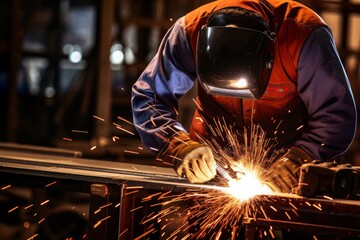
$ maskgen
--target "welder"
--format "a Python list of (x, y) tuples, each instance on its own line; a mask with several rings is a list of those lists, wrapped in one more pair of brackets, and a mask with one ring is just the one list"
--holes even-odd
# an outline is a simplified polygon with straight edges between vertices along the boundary
[[(226, 146), (226, 140), (216, 139), (212, 134), (209, 127), (214, 119), (220, 118), (233, 125), (237, 129), (249, 128), (252, 124), (261, 126), (279, 149), (289, 149), (269, 166), (278, 170), (271, 178), (271, 182), (280, 192), (288, 192), (297, 184), (299, 176), (299, 167), (304, 163), (314, 160), (327, 161), (345, 152), (353, 140), (356, 129), (356, 109), (349, 81), (338, 54), (331, 30), (321, 17), (307, 7), (295, 1), (279, 0), (218, 0), (204, 5), (190, 12), (177, 20), (165, 35), (156, 54), (132, 88), (132, 101), (133, 117), (136, 128), (144, 144), (155, 151), (162, 160), (172, 164), (176, 172), (193, 183), (202, 183), (213, 179), (216, 174), (216, 163), (211, 148), (199, 140), (199, 135), (203, 138), (215, 138), (220, 146)], [(196, 109), (189, 132), (177, 120), (178, 100), (189, 91), (197, 83)]]

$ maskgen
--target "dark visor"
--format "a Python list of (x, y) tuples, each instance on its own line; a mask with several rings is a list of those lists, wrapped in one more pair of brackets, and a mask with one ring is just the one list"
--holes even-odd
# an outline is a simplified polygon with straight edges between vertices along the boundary
[(198, 38), (197, 53), (197, 72), (200, 83), (208, 93), (218, 95), (230, 96), (244, 98), (259, 99), (265, 91), (270, 77), (273, 54), (273, 43), (271, 38), (264, 32), (249, 29), (218, 26), (213, 27), (207, 27), (200, 30)]

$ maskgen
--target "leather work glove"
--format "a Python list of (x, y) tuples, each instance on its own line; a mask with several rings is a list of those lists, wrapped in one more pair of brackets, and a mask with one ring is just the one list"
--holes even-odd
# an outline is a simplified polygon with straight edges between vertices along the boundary
[(270, 167), (271, 170), (269, 172), (270, 176), (268, 182), (269, 187), (275, 192), (290, 193), (294, 187), (296, 187), (299, 181), (300, 172), (300, 168), (302, 164), (307, 163), (314, 160), (305, 152), (301, 149), (297, 147), (291, 147), (289, 151), (282, 157), (274, 162)]
[(158, 156), (168, 163), (172, 163), (174, 168), (178, 175), (182, 177), (186, 177), (191, 183), (203, 183), (209, 181), (215, 177), (216, 173), (216, 162), (213, 156), (211, 149), (206, 145), (190, 139), (189, 135), (184, 132), (179, 132), (170, 138), (169, 142), (162, 152)]

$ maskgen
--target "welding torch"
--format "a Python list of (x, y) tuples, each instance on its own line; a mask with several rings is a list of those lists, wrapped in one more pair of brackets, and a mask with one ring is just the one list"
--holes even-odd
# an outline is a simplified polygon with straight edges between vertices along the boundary
[(217, 165), (216, 170), (219, 175), (229, 182), (229, 181), (233, 180), (233, 179), (228, 172), (229, 171), (226, 171), (223, 167), (218, 164)]

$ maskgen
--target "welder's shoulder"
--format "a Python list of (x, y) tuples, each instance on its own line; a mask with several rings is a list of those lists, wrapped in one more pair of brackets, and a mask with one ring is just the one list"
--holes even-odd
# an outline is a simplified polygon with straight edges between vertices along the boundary
[[(287, 7), (282, 10), (286, 12), (282, 13), (278, 11), (274, 13), (278, 15), (283, 15), (283, 22), (291, 22), (299, 27), (301, 27), (309, 29), (309, 30), (317, 28), (317, 27), (327, 25), (323, 19), (314, 11), (306, 6), (298, 2), (294, 1), (289, 1), (291, 2), (287, 2)], [(280, 18), (278, 17), (274, 17), (278, 19)]]

